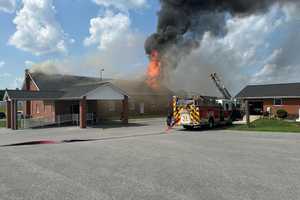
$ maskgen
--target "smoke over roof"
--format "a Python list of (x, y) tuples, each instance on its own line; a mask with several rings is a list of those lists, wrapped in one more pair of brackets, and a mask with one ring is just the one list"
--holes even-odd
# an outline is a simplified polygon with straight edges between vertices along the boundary
[[(174, 54), (178, 48), (186, 54), (190, 53), (190, 50), (199, 46), (199, 42), (202, 38), (205, 32), (209, 32), (215, 36), (222, 36), (226, 35), (226, 30), (225, 26), (226, 22), (226, 18), (229, 14), (234, 17), (242, 17), (267, 12), (272, 5), (277, 4), (281, 5), (287, 3), (299, 2), (296, 0), (160, 0), (161, 4), (161, 9), (158, 13), (159, 20), (158, 18), (157, 32), (151, 35), (145, 42), (145, 50), (148, 55), (154, 50), (164, 53), (172, 49)], [(173, 60), (173, 65), (176, 64)]]

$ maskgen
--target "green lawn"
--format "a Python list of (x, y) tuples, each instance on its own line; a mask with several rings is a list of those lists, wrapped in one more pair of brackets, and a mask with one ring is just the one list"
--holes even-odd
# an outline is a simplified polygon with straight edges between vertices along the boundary
[(252, 125), (250, 127), (250, 128), (245, 125), (234, 125), (228, 128), (228, 129), (233, 130), (255, 131), (277, 132), (299, 132), (300, 134), (300, 123), (292, 122), (288, 122), (280, 120), (272, 119), (260, 119), (250, 124)]
[[(0, 120), (0, 128), (5, 128), (6, 126), (6, 120)], [(19, 129), (21, 126), (21, 122), (22, 121), (18, 120), (18, 125)]]
[(6, 121), (2, 121), (1, 119), (0, 124), (0, 128), (6, 127)]
[(0, 106), (0, 112), (5, 112), (5, 107), (4, 106)]
[[(6, 125), (5, 121), (0, 120), (0, 128), (2, 128), (6, 126)], [(0, 106), (0, 112), (7, 112), (5, 110), (5, 106)]]

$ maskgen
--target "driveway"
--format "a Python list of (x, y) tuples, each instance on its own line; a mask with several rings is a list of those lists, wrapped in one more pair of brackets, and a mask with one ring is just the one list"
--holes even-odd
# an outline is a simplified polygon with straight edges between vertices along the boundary
[(139, 200), (143, 199), (160, 200), (168, 199), (172, 200), (192, 199), (215, 200), (224, 199), (228, 200), (243, 199), (299, 200), (300, 194), (300, 134), (261, 133), (224, 131), (220, 130), (186, 131), (179, 128), (166, 133), (163, 120), (159, 119), (136, 121), (132, 126), (124, 127), (100, 127), (83, 130), (73, 127), (18, 131), (14, 132), (4, 129), (0, 129), (0, 145), (4, 145), (39, 140), (49, 140), (59, 142), (66, 140), (77, 140), (72, 143), (64, 143), (22, 146), (0, 146), (0, 199), (6, 200), (27, 199), (54, 199), (96, 199)]

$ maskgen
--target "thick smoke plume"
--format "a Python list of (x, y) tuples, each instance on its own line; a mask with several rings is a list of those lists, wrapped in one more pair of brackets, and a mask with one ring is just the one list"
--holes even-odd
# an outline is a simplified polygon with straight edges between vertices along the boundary
[(203, 35), (207, 32), (216, 37), (220, 37), (225, 36), (227, 32), (226, 27), (226, 19), (230, 17), (246, 17), (250, 15), (265, 13), (275, 4), (282, 5), (288, 3), (298, 2), (298, 0), (160, 0), (161, 4), (161, 9), (158, 13), (158, 19), (157, 32), (151, 35), (145, 42), (145, 50), (148, 55), (155, 50), (161, 54), (163, 64), (162, 65), (163, 68), (175, 68), (182, 57), (190, 53), (194, 49), (199, 47)]

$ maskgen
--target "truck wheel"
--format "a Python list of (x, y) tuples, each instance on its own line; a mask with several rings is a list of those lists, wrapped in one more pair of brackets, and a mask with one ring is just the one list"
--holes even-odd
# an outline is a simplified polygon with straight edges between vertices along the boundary
[(166, 121), (167, 125), (167, 126), (171, 126), (172, 122), (172, 117), (168, 116)]
[(214, 124), (215, 126), (214, 121), (214, 120), (215, 119), (211, 118), (209, 120), (209, 127), (210, 129), (214, 128)]

